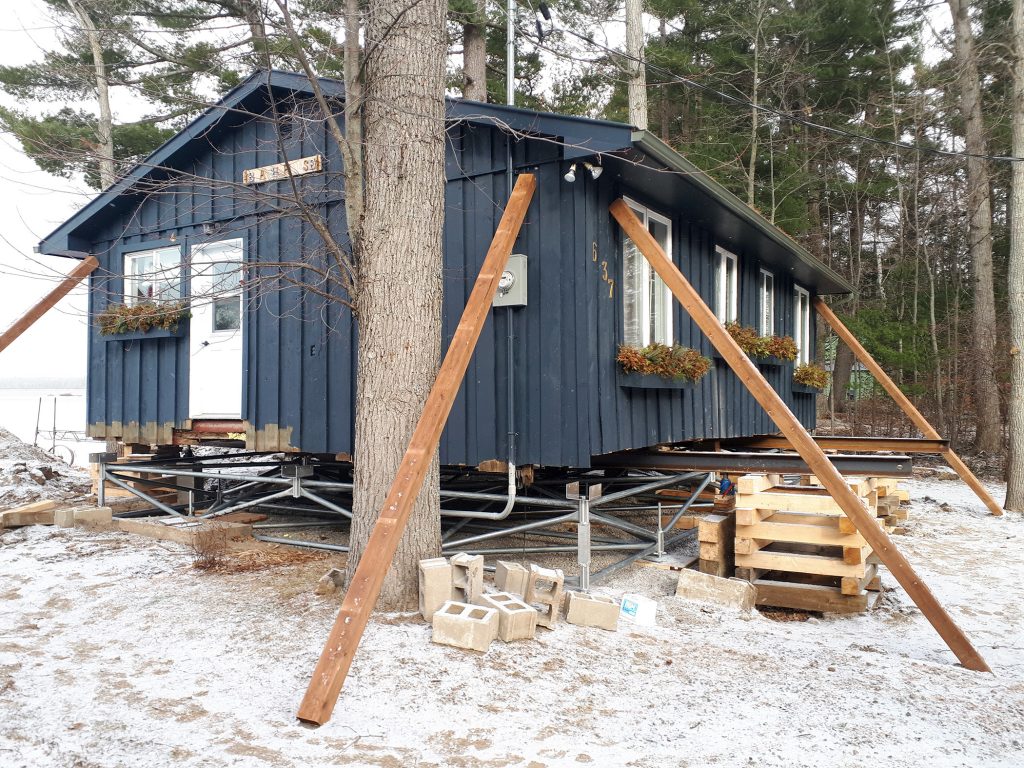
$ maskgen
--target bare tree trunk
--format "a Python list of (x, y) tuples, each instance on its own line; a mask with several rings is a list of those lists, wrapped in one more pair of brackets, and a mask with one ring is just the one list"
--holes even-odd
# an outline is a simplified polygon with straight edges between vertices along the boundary
[(263, 8), (261, 4), (252, 0), (239, 0), (239, 9), (249, 28), (251, 40), (251, 47), (256, 66), (262, 66), (264, 61), (270, 58), (271, 54), (268, 42)]
[(847, 413), (849, 409), (849, 401), (847, 397), (847, 391), (851, 381), (854, 358), (852, 351), (849, 347), (840, 341), (837, 341), (832, 387), (833, 403), (834, 410), (839, 413)]
[[(1024, 355), (1022, 351), (1024, 347), (1024, 162), (1012, 162), (1012, 187), (1009, 217), (1010, 225), (1010, 245), (1008, 279), (1008, 294), (1010, 321), (1011, 389), (1008, 412), (1009, 454), (1007, 465), (1007, 492), (1005, 508), (1016, 511), (1024, 511)], [(1012, 21), (1014, 48), (1011, 53), (1012, 85), (1012, 156), (1024, 157), (1024, 0), (1013, 0)]]
[[(444, 178), (445, 3), (441, 0), (426, 0), (410, 5), (404, 0), (370, 0), (367, 8), (364, 107), (365, 145), (365, 213), (357, 278), (356, 306), (358, 329), (354, 501), (349, 569), (355, 569), (437, 373), (441, 337), (442, 245)], [(417, 604), (417, 562), (440, 552), (438, 458), (422, 457), (432, 465), (384, 583), (378, 607), (385, 610), (412, 610)]]
[[(999, 453), (1002, 446), (999, 395), (995, 380), (996, 328), (991, 227), (992, 223), (989, 174), (986, 161), (979, 157), (969, 157), (967, 161), (969, 232), (969, 244), (973, 273), (973, 300), (974, 394), (976, 430), (976, 449), (991, 454)], [(959, 67), (960, 109), (964, 119), (966, 150), (973, 155), (987, 155), (987, 147), (981, 110), (981, 91), (976, 54), (967, 0), (948, 0), (953, 19), (956, 58)]]
[(486, 0), (475, 0), (475, 13), (466, 20), (463, 26), (463, 79), (462, 94), (464, 98), (483, 102), (487, 102), (486, 51)]
[(111, 186), (116, 179), (112, 130), (113, 122), (109, 93), (109, 83), (102, 43), (99, 32), (93, 19), (82, 0), (68, 0), (69, 6), (80, 21), (88, 41), (93, 59), (95, 75), (99, 117), (97, 127), (98, 163), (101, 188), (105, 189)]
[(648, 114), (644, 44), (644, 36), (642, 22), (643, 5), (642, 0), (626, 0), (625, 6), (626, 26), (626, 51), (628, 58), (626, 64), (628, 75), (628, 98), (629, 122), (640, 130), (648, 129)]

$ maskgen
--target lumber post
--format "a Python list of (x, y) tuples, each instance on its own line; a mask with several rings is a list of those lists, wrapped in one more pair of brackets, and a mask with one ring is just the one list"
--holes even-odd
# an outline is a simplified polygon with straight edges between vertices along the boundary
[[(813, 297), (813, 305), (818, 313), (852, 351), (857, 359), (864, 365), (927, 439), (941, 440), (941, 436), (892, 380), (856, 338), (821, 298)], [(1003, 510), (957, 454), (947, 446), (940, 452), (947, 462), (988, 508), (993, 516), (1003, 516)]]
[(609, 206), (613, 216), (752, 395), (765, 410), (868, 543), (965, 667), (977, 671), (991, 671), (985, 661), (888, 536), (800, 422), (746, 354), (741, 349), (693, 287), (622, 199), (618, 199)]
[(499, 280), (518, 235), (536, 188), (536, 180), (533, 174), (522, 174), (518, 178), (486, 256), (468, 301), (401, 463), (344, 598), (343, 604), (325, 645), (297, 714), (299, 720), (320, 726), (329, 720), (368, 620), (378, 598), (387, 571), (391, 563), (464, 376), (495, 296)]
[(10, 345), (47, 312), (51, 309), (82, 280), (95, 270), (99, 263), (95, 257), (89, 256), (77, 265), (63, 281), (5, 331), (0, 336), (0, 352)]

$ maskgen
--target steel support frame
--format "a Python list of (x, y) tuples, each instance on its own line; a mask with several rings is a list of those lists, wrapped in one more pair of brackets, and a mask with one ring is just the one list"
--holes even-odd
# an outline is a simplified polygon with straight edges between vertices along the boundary
[[(539, 485), (536, 489), (545, 496), (518, 495), (514, 516), (535, 518), (518, 524), (473, 518), (474, 510), (454, 510), (452, 516), (441, 514), (453, 523), (442, 539), (442, 551), (490, 555), (576, 552), (580, 575), (567, 579), (585, 590), (641, 557), (658, 557), (692, 530), (667, 541), (665, 535), (692, 506), (714, 477), (711, 473), (662, 474), (642, 470), (614, 478), (593, 471), (569, 472), (579, 478), (565, 486), (565, 497), (559, 499)], [(217, 490), (187, 489), (191, 494), (198, 493), (214, 497), (214, 505), (196, 519), (213, 519), (234, 512), (263, 506), (274, 510), (336, 516), (338, 525), (351, 518), (351, 511), (325, 497), (326, 494), (351, 494), (353, 484), (304, 476), (304, 467), (328, 469), (333, 465), (264, 462), (262, 454), (232, 455), (232, 462), (218, 461), (216, 457), (154, 460), (123, 465), (100, 464), (100, 495), (107, 480), (163, 512), (178, 517), (188, 517), (195, 511), (191, 500), (187, 515), (132, 484), (168, 487), (168, 477), (218, 482)], [(441, 498), (472, 503), (482, 514), (488, 505), (504, 505), (508, 498), (505, 494), (465, 490), (474, 479), (479, 486), (490, 487), (489, 478), (467, 472), (447, 473), (449, 482), (441, 490)], [(697, 487), (676, 512), (666, 528), (660, 523), (663, 501), (653, 496), (657, 490), (691, 484)], [(474, 545), (525, 533), (540, 541), (521, 547), (480, 547)], [(256, 534), (256, 540), (343, 552), (344, 547)], [(592, 552), (624, 552), (624, 559), (591, 573)], [(620, 518), (617, 514), (633, 514), (653, 511), (658, 517), (651, 529)], [(294, 473), (288, 477), (250, 474), (249, 469), (271, 470), (284, 468)], [(619, 532), (621, 538), (592, 536), (593, 523)], [(284, 499), (305, 500), (313, 504), (307, 509), (277, 505)], [(163, 476), (158, 480), (134, 477), (124, 473), (142, 471)], [(572, 522), (578, 526), (575, 535), (554, 529)], [(453, 539), (454, 534), (468, 526), (475, 530), (471, 535)], [(298, 522), (271, 525), (301, 527)], [(319, 528), (332, 523), (315, 523)], [(581, 485), (587, 492), (579, 495)], [(223, 483), (237, 483), (224, 488)]]

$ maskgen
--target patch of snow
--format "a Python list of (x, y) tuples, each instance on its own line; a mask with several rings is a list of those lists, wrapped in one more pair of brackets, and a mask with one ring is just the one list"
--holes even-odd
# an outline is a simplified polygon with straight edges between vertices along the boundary
[(634, 766), (885, 767), (1021, 766), (1024, 753), (1024, 619), (1019, 586), (1024, 578), (1024, 520), (1018, 514), (993, 519), (960, 483), (929, 479), (907, 483), (914, 499), (908, 529), (896, 542), (996, 671), (990, 675), (965, 671), (891, 577), (880, 607), (868, 615), (781, 622), (675, 598), (673, 573), (653, 568), (627, 568), (599, 590), (606, 595), (639, 592), (660, 603), (656, 627), (622, 625), (616, 633), (561, 624), (553, 631), (538, 630), (537, 640), (494, 644), (484, 655), (434, 644), (419, 617), (379, 614), (368, 627), (331, 722), (313, 731), (293, 718), (340, 601), (312, 594), (324, 562), (237, 574), (196, 572), (184, 547), (127, 536), (33, 527), (0, 535), (0, 764), (5, 766), (164, 767), (371, 765), (380, 766)]
[(86, 470), (68, 465), (60, 459), (38, 448), (26, 443), (0, 426), (0, 510), (45, 499), (68, 501), (88, 494), (90, 487), (90, 478)]

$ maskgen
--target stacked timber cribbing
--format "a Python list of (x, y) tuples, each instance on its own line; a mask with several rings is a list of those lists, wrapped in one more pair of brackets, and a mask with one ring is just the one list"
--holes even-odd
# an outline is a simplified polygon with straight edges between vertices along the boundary
[[(868, 544), (829, 493), (811, 477), (801, 478), (801, 485), (783, 485), (777, 475), (746, 475), (738, 479), (734, 511), (715, 510), (722, 513), (703, 517), (699, 526), (700, 571), (720, 576), (735, 576), (752, 582), (757, 588), (757, 605), (834, 613), (864, 612), (873, 602), (873, 595), (880, 591), (879, 566)], [(850, 479), (848, 484), (882, 526), (889, 531), (908, 515), (902, 504), (908, 500), (907, 492), (899, 490), (892, 478)]]

